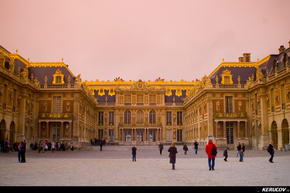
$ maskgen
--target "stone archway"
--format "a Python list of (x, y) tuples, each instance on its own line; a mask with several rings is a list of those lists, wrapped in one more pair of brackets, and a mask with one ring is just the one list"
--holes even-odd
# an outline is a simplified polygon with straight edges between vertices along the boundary
[(278, 145), (278, 136), (277, 125), (276, 121), (273, 121), (271, 125), (271, 135), (272, 145), (275, 146), (273, 147), (277, 149)]
[(15, 139), (16, 135), (15, 137), (16, 134), (15, 129), (15, 124), (13, 120), (10, 125), (9, 135), (9, 139), (10, 145), (12, 145), (16, 142)]
[(4, 119), (2, 119), (0, 123), (0, 141), (4, 141), (5, 140), (6, 128), (6, 123)]
[(286, 145), (290, 143), (289, 140), (289, 125), (287, 119), (284, 119), (282, 122), (281, 129), (282, 127), (282, 142), (283, 148), (285, 144)]

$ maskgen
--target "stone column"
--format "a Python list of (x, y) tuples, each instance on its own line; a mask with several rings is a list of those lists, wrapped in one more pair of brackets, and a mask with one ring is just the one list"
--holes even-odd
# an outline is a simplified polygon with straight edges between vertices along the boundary
[(282, 129), (277, 125), (278, 126), (277, 130), (278, 136), (278, 150), (282, 150), (283, 149), (282, 138)]
[(226, 121), (223, 121), (223, 127), (224, 133), (223, 131), (224, 135), (224, 139), (226, 139)]
[(47, 128), (46, 132), (47, 130), (46, 137), (46, 138), (50, 138), (50, 129), (52, 129), (48, 126), (50, 126), (49, 122), (46, 122), (46, 130)]
[(215, 138), (218, 138), (218, 121), (215, 121), (216, 125), (215, 123)]
[[(27, 101), (26, 97), (22, 96), (20, 98), (19, 115), (19, 123), (17, 131), (17, 137), (16, 141), (20, 141), (24, 140), (25, 136), (25, 122), (26, 106), (26, 99)], [(7, 125), (7, 129), (9, 126), (10, 125)]]
[(209, 136), (213, 136), (214, 138), (213, 133), (214, 135), (213, 130), (214, 125), (213, 120), (214, 120), (213, 117), (213, 104), (212, 100), (208, 99), (207, 109), (208, 119), (207, 123), (208, 125), (208, 131), (207, 135)]
[(248, 123), (249, 122), (245, 121), (245, 137), (248, 138), (249, 138), (248, 133)]
[(265, 89), (262, 89), (263, 93), (260, 95), (261, 113), (261, 143), (258, 144), (258, 148), (261, 150), (268, 145), (270, 139), (271, 139), (268, 134), (269, 129), (268, 124), (268, 117), (267, 100), (267, 94)]
[(241, 138), (240, 137), (240, 121), (237, 121), (237, 139)]

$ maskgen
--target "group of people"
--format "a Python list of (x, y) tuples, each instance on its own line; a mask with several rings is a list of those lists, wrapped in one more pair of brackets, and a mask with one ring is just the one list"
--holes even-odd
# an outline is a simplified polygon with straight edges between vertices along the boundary
[[(206, 152), (208, 158), (208, 162), (209, 170), (211, 171), (215, 170), (215, 159), (217, 155), (217, 148), (216, 144), (214, 144), (212, 139), (209, 139), (208, 143), (205, 148), (205, 152)], [(175, 170), (176, 156), (178, 152), (174, 142), (169, 148), (168, 150), (169, 154), (169, 161), (172, 165), (172, 170)], [(243, 162), (244, 153), (246, 148), (244, 143), (240, 144), (240, 142), (237, 147), (237, 156), (240, 156), (239, 162)], [(269, 162), (273, 163), (274, 151), (275, 153), (274, 148), (272, 144), (269, 144), (267, 150), (271, 156), (269, 160)], [(135, 145), (132, 148), (132, 162), (136, 162), (137, 149)], [(224, 161), (227, 161), (229, 148), (227, 147), (226, 147), (223, 153), (224, 159)], [(195, 154), (197, 154), (198, 148), (198, 142), (196, 141), (195, 140), (194, 145)], [(160, 143), (158, 147), (159, 147), (160, 156), (161, 154), (162, 156), (162, 152), (164, 148), (164, 147), (162, 143)], [(188, 148), (186, 144), (184, 144), (183, 148), (185, 156), (187, 154)]]
[(11, 143), (7, 140), (1, 140), (0, 143), (0, 152), (9, 153), (7, 152), (14, 151), (18, 151), (18, 147), (19, 143), (15, 142), (16, 143), (10, 144)]
[[(198, 149), (199, 143), (196, 141), (192, 144), (194, 145), (194, 151), (196, 155), (198, 151)], [(187, 145), (188, 144), (184, 144), (183, 146), (184, 154), (187, 155), (187, 152), (189, 149)], [(162, 155), (162, 152), (164, 147), (162, 143), (161, 143), (158, 145), (159, 149), (160, 155)]]
[(33, 145), (33, 143), (30, 144), (30, 148), (33, 150), (38, 150), (39, 153), (49, 151), (53, 152), (56, 151), (64, 151), (69, 149), (73, 151), (74, 150), (74, 146), (73, 145), (69, 143), (59, 142), (50, 142), (47, 140), (40, 140), (39, 143), (36, 143), (36, 141)]

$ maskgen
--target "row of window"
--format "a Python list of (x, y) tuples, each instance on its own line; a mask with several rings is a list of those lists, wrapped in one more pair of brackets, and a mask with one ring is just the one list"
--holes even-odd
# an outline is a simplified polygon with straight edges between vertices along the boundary
[[(131, 111), (128, 110), (124, 112), (124, 123), (127, 124), (131, 124)], [(149, 123), (151, 124), (155, 124), (156, 122), (156, 112), (153, 110), (152, 109), (149, 113)], [(141, 124), (142, 123), (144, 122), (144, 115), (143, 111), (138, 111), (137, 114), (137, 123)], [(166, 125), (172, 125), (172, 112), (166, 112)], [(103, 125), (104, 123), (104, 112), (99, 112), (98, 115), (98, 123), (99, 125)], [(181, 112), (177, 112), (177, 125), (182, 125), (182, 112), (180, 111)], [(109, 125), (114, 125), (114, 112), (109, 112)]]

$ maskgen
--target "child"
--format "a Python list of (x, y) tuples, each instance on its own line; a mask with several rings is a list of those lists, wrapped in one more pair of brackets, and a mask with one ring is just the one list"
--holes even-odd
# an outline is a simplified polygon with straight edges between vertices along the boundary
[(227, 161), (228, 155), (228, 150), (229, 148), (227, 146), (223, 153), (224, 157), (224, 161)]

